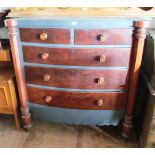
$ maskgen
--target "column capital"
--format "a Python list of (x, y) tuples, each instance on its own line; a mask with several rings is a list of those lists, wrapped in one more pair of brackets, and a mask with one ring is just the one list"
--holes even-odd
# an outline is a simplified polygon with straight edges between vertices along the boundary
[(7, 19), (6, 21), (5, 19), (5, 24), (8, 28), (12, 27), (16, 27), (17, 25), (17, 20), (13, 19)]

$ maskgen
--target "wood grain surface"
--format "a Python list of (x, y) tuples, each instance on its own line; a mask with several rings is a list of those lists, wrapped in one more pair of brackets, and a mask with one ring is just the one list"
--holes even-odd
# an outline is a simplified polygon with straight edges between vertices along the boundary
[[(109, 93), (86, 93), (70, 92), (56, 91), (52, 90), (48, 90), (32, 87), (28, 87), (29, 99), (29, 101), (33, 103), (51, 106), (62, 107), (68, 108), (83, 109), (87, 109), (92, 110), (90, 109), (99, 110), (120, 110), (124, 109), (125, 104), (124, 101), (124, 93), (111, 92)], [(46, 103), (45, 99), (47, 96), (51, 96), (52, 97), (51, 101), (47, 102)], [(103, 100), (103, 104), (100, 106), (97, 105), (98, 100)]]
[[(27, 46), (23, 46), (24, 61), (27, 62), (36, 63), (47, 64), (64, 65), (83, 66), (126, 66), (126, 68), (129, 64), (130, 52), (130, 48), (100, 48), (96, 49), (92, 48), (87, 49), (77, 48), (55, 48), (39, 47)], [(41, 55), (45, 53), (48, 54), (48, 58), (45, 60), (44, 61), (41, 57)], [(100, 62), (100, 57), (104, 55), (106, 57), (106, 61), (104, 62)]]
[[(20, 28), (21, 41), (24, 42), (28, 42), (41, 43), (45, 43), (62, 44), (70, 44), (70, 31), (69, 29), (57, 28), (41, 28), (43, 29), (39, 28)], [(43, 33), (47, 33), (48, 37), (46, 40), (41, 40), (39, 35)]]
[[(86, 44), (87, 45), (119, 45), (129, 45), (131, 44), (132, 34), (132, 29), (75, 29), (75, 33), (74, 37), (75, 41), (75, 44), (82, 45)], [(105, 41), (101, 41), (100, 38), (101, 35), (105, 36)]]
[[(122, 89), (125, 87), (126, 83), (127, 70), (92, 70), (72, 69), (67, 69), (55, 68), (35, 67), (27, 66), (25, 67), (26, 77), (26, 81), (27, 83), (36, 84), (47, 86), (51, 86), (65, 88), (94, 89)], [(47, 81), (44, 81), (43, 77), (45, 76), (43, 75), (49, 75), (50, 77), (51, 78)], [(102, 84), (98, 84), (98, 81), (100, 78), (104, 78), (104, 83)]]

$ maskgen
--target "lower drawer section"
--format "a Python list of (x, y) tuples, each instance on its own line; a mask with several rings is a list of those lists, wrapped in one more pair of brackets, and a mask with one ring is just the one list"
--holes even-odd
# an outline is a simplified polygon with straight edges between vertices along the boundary
[(89, 92), (69, 92), (53, 90), (39, 88), (28, 86), (29, 101), (33, 103), (34, 103), (51, 106), (61, 107), (77, 109), (100, 110), (120, 110), (124, 109), (125, 103), (124, 105), (124, 101), (125, 93), (121, 92), (103, 92), (99, 93)]

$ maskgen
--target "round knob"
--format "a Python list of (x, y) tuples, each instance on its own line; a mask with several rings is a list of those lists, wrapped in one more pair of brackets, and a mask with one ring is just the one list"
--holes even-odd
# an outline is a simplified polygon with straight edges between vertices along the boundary
[(105, 35), (101, 35), (99, 39), (101, 40), (99, 41), (106, 41), (106, 36)]
[(97, 83), (100, 84), (104, 84), (104, 78), (102, 77), (98, 79)]
[(41, 33), (40, 35), (40, 39), (44, 41), (44, 39), (45, 41), (48, 37), (47, 33)]
[(48, 103), (52, 101), (52, 97), (50, 96), (46, 96), (45, 98), (45, 102), (49, 102)]
[(102, 106), (104, 102), (102, 101), (104, 100), (100, 99), (97, 101), (97, 105), (100, 106)]
[(51, 77), (49, 74), (45, 74), (44, 76), (43, 74), (43, 80), (45, 81), (49, 81)]
[(44, 60), (46, 60), (49, 56), (49, 54), (47, 53), (42, 53), (41, 55), (41, 59)]
[(102, 62), (106, 62), (106, 56), (105, 55), (101, 55), (99, 58), (99, 61)]

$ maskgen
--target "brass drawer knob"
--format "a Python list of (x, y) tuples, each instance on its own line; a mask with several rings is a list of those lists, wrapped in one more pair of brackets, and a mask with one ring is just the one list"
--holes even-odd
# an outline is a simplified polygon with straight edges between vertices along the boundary
[(102, 77), (98, 79), (97, 83), (100, 84), (104, 84), (104, 78)]
[(102, 41), (106, 41), (106, 36), (103, 34), (99, 36), (101, 37), (100, 38), (99, 37), (100, 41), (104, 42)]
[(99, 58), (99, 60), (101, 63), (106, 62), (106, 56), (105, 55), (101, 55)]
[(52, 97), (50, 96), (46, 96), (45, 98), (45, 102), (49, 103), (50, 102), (52, 101)]
[(49, 54), (47, 53), (42, 53), (41, 55), (41, 59), (44, 60), (46, 60), (49, 56)]
[(46, 33), (41, 33), (40, 36), (40, 38), (42, 41), (47, 40), (48, 36), (48, 34)]
[(43, 74), (43, 80), (45, 81), (49, 81), (51, 77), (49, 74), (45, 74), (44, 76)]
[(104, 102), (102, 101), (104, 100), (100, 99), (97, 101), (97, 105), (100, 106), (102, 106)]

